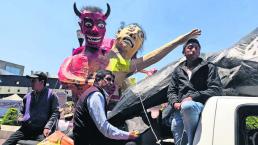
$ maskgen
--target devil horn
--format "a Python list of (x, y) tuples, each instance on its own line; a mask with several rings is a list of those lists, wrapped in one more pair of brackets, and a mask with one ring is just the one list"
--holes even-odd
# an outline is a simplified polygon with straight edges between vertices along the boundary
[(81, 12), (77, 9), (76, 4), (75, 2), (73, 6), (73, 8), (75, 13), (79, 18), (81, 16)]
[(110, 6), (107, 2), (107, 12), (105, 14), (105, 18), (107, 18), (110, 14), (111, 8), (110, 10)]

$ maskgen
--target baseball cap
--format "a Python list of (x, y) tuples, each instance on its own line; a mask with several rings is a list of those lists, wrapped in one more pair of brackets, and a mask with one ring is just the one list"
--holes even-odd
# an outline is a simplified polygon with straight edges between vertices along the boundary
[(35, 73), (31, 75), (26, 75), (26, 77), (31, 79), (36, 78), (38, 78), (40, 80), (45, 80), (45, 82), (46, 82), (48, 78), (46, 74), (43, 72), (38, 72), (36, 73)]

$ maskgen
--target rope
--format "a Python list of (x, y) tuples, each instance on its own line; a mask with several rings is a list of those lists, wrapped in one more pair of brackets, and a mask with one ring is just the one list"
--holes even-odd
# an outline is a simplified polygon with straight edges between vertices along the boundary
[(148, 116), (146, 110), (144, 106), (143, 101), (140, 95), (139, 99), (140, 97), (140, 101), (145, 115), (150, 126), (152, 132), (156, 140), (156, 144), (162, 145), (161, 144), (161, 140), (159, 140), (152, 126)]

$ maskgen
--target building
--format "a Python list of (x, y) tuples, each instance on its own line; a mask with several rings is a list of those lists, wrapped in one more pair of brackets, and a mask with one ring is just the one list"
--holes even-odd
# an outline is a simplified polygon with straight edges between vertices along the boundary
[(22, 76), (24, 72), (24, 68), (25, 68), (24, 66), (20, 65), (5, 61), (1, 60), (0, 61), (0, 75), (18, 75)]
[[(21, 97), (23, 98), (25, 94), (26, 94), (32, 90), (30, 80), (24, 76), (23, 77), (24, 70), (24, 66), (4, 61), (0, 60), (0, 99), (3, 98), (16, 94)], [(62, 89), (62, 87), (58, 79), (53, 77), (49, 77), (49, 73), (47, 71), (46, 73), (48, 76), (48, 81), (46, 84), (47, 87), (54, 90), (54, 92), (58, 95), (61, 106), (68, 100), (71, 100), (72, 95), (70, 90), (68, 90)], [(31, 71), (31, 74), (37, 73), (37, 71)]]

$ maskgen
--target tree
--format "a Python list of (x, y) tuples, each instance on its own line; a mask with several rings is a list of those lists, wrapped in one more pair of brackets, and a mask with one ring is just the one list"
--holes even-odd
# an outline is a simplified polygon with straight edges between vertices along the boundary
[(3, 125), (18, 125), (17, 119), (18, 117), (18, 109), (16, 108), (9, 108), (5, 115), (4, 116), (2, 122)]

